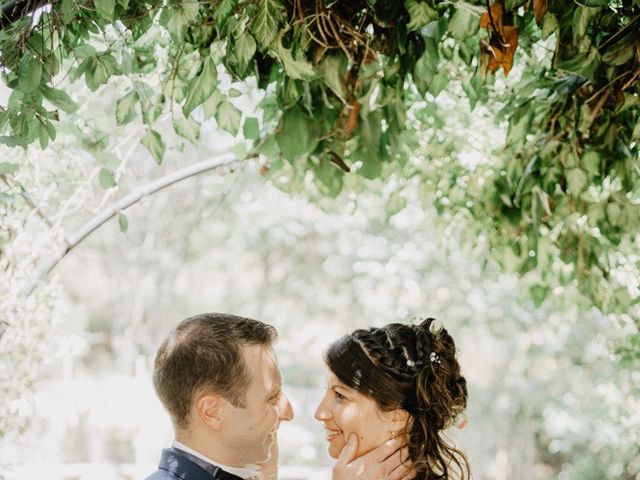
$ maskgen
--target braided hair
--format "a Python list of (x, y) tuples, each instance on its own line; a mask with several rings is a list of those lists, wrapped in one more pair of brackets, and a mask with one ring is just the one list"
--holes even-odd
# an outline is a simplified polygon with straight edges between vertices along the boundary
[(360, 329), (339, 339), (330, 346), (325, 356), (327, 366), (343, 384), (374, 400), (382, 411), (390, 411), (400, 408), (406, 410), (411, 416), (406, 433), (410, 456), (418, 480), (446, 480), (454, 478), (470, 479), (470, 469), (465, 455), (442, 436), (442, 431), (453, 424), (466, 407), (467, 403), (466, 379), (460, 374), (460, 367), (455, 357), (455, 342), (444, 328), (432, 329), (433, 318), (428, 318), (418, 325), (390, 324), (380, 328)]

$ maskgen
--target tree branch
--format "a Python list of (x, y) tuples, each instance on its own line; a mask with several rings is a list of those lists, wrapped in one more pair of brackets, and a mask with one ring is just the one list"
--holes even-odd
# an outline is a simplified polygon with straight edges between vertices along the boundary
[(19, 20), (25, 16), (30, 14), (39, 8), (49, 3), (47, 0), (38, 0), (34, 1), (30, 0), (9, 0), (0, 7), (0, 30), (1, 30)]
[(68, 237), (67, 242), (54, 256), (47, 260), (29, 285), (23, 290), (22, 295), (26, 297), (30, 296), (38, 285), (60, 261), (69, 252), (92, 233), (109, 220), (138, 201), (174, 184), (196, 175), (223, 167), (230, 166), (241, 161), (232, 155), (226, 155), (202, 161), (183, 168), (159, 178), (143, 186), (101, 211), (76, 232)]

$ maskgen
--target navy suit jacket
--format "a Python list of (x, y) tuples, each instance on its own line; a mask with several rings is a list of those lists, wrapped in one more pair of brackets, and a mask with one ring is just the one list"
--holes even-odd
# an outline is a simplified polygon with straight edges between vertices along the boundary
[(211, 472), (207, 470), (192, 460), (189, 455), (175, 449), (163, 449), (161, 460), (157, 471), (150, 475), (146, 480), (242, 480), (241, 478), (227, 472), (218, 467), (211, 466)]

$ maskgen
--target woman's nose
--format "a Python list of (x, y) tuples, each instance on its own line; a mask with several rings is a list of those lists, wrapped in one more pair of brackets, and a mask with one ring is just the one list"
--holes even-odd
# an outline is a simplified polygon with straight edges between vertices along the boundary
[(314, 417), (316, 420), (323, 421), (327, 420), (331, 418), (331, 414), (329, 409), (327, 408), (326, 404), (326, 400), (327, 396), (325, 395), (318, 406), (314, 414)]

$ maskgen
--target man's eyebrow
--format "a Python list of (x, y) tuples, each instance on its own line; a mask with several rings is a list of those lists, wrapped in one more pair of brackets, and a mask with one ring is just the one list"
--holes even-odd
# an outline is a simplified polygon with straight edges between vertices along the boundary
[(282, 389), (282, 384), (280, 383), (269, 392), (268, 397), (270, 399), (276, 397), (281, 393)]

